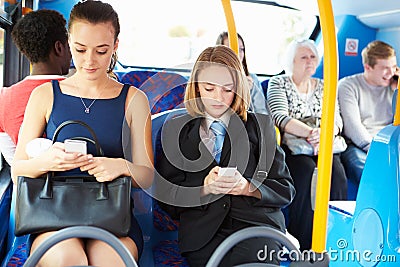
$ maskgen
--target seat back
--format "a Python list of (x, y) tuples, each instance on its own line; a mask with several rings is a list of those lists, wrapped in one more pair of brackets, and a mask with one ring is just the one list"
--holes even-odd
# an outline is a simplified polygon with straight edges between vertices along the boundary
[(268, 78), (263, 81), (261, 83), (262, 88), (264, 95), (265, 99), (267, 96), (267, 92), (268, 88), (269, 78)]
[[(179, 222), (171, 218), (164, 210), (159, 207), (158, 203), (154, 199), (153, 206), (153, 214), (154, 218), (153, 225), (154, 229), (153, 234), (153, 246), (154, 262), (155, 266), (188, 266), (188, 264), (184, 258), (180, 254), (177, 238), (177, 231), (179, 226)], [(162, 149), (161, 142), (161, 138), (162, 128), (166, 121), (176, 116), (182, 115), (187, 112), (185, 108), (177, 108), (160, 113), (152, 116), (152, 135), (153, 145), (155, 164), (156, 164), (160, 157)]]
[(165, 71), (146, 71), (134, 70), (136, 71), (131, 71), (121, 76), (121, 82), (131, 84), (143, 91), (147, 95), (151, 109), (151, 113), (154, 114), (173, 109), (179, 107), (183, 107), (184, 94), (187, 81), (187, 78), (179, 74)]
[(0, 181), (0, 219), (1, 217), (0, 224), (0, 259), (4, 258), (4, 255), (6, 251), (7, 242), (8, 224), (10, 211), (11, 199), (12, 185), (10, 171), (10, 167), (5, 161), (0, 154), (1, 158)]
[[(366, 161), (360, 182), (356, 201), (353, 207), (354, 212), (349, 215), (331, 208), (329, 216), (327, 242), (327, 248), (339, 248), (343, 255), (347, 255), (354, 252), (363, 252), (367, 251), (373, 256), (379, 255), (380, 259), (389, 258), (398, 259), (400, 255), (398, 248), (399, 246), (400, 218), (399, 214), (400, 208), (400, 168), (399, 164), (400, 156), (400, 126), (388, 125), (377, 133), (374, 137), (367, 155)], [(331, 266), (354, 266), (355, 262), (345, 258), (334, 262), (333, 261)], [(370, 266), (373, 258), (363, 257), (356, 257), (360, 266)], [(339, 247), (339, 241), (346, 244), (346, 246)]]
[(30, 235), (19, 236), (19, 237), (15, 236), (15, 208), (16, 194), (16, 190), (13, 190), (12, 195), (10, 214), (9, 220), (8, 229), (7, 245), (6, 254), (1, 264), (1, 267), (23, 266), (29, 254), (30, 250)]
[(2, 197), (0, 203), (1, 233), (1, 246), (4, 254), (0, 256), (1, 262), (1, 267), (14, 266), (23, 266), (24, 263), (29, 253), (29, 250), (26, 245), (29, 239), (29, 235), (25, 236), (17, 237), (14, 235), (15, 223), (14, 217), (15, 209), (15, 189), (13, 193), (13, 185), (11, 179), (10, 166), (4, 162), (1, 170), (0, 179), (2, 186)]
[[(158, 160), (161, 155), (162, 146), (161, 145), (161, 136), (162, 128), (166, 121), (174, 117), (185, 114), (187, 112), (185, 108), (179, 108), (177, 109), (170, 110), (152, 116), (152, 136), (155, 164), (156, 165)], [(155, 203), (153, 206), (154, 216), (154, 225), (156, 229), (163, 232), (168, 231), (176, 231), (178, 226), (176, 221), (172, 220), (170, 216), (166, 213)]]

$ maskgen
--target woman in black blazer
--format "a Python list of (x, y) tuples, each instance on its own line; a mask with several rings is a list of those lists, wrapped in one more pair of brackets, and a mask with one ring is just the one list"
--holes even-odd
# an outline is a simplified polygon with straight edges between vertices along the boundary
[[(182, 255), (186, 257), (191, 266), (204, 266), (218, 245), (228, 236), (234, 232), (247, 227), (259, 225), (269, 226), (285, 232), (285, 223), (281, 208), (287, 206), (292, 200), (295, 193), (294, 186), (284, 159), (284, 153), (276, 143), (274, 126), (270, 116), (247, 112), (249, 100), (249, 85), (237, 55), (227, 46), (216, 46), (205, 49), (198, 58), (195, 64), (185, 92), (185, 107), (189, 113), (171, 119), (164, 125), (161, 138), (162, 154), (156, 165), (157, 172), (155, 196), (163, 208), (180, 221), (179, 234), (179, 244)], [(262, 260), (279, 264), (278, 253), (282, 246), (276, 242), (263, 238), (253, 238), (237, 244), (225, 257), (221, 265), (229, 266)], [(212, 154), (220, 154), (215, 149), (216, 135), (210, 127), (214, 121), (221, 122), (226, 131), (219, 160), (214, 158)], [(217, 175), (221, 167), (238, 167), (233, 176)], [(265, 250), (273, 256), (264, 257)]]

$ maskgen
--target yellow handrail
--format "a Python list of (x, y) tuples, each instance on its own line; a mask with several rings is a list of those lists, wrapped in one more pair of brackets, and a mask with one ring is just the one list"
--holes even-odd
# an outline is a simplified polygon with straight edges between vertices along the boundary
[(400, 88), (400, 78), (398, 81), (397, 90), (397, 94), (396, 105), (395, 109), (394, 120), (393, 125), (396, 126), (400, 125), (400, 98), (399, 94)]
[[(238, 54), (238, 38), (236, 30), (234, 18), (231, 6), (230, 0), (221, 0), (223, 7), (226, 19), (228, 29), (228, 33), (230, 48)], [(279, 129), (275, 126), (276, 136), (278, 145), (280, 145), (281, 139), (280, 133)]]
[(321, 253), (325, 250), (326, 244), (326, 240), (328, 212), (328, 204), (330, 193), (331, 173), (333, 153), (332, 152), (335, 106), (337, 82), (338, 77), (337, 66), (337, 45), (334, 20), (331, 1), (322, 0), (318, 0), (318, 4), (320, 13), (320, 21), (324, 45), (324, 93), (322, 111), (320, 145), (320, 149), (318, 159), (318, 177), (316, 195), (312, 241), (312, 249), (316, 252)]
[(227, 24), (230, 48), (238, 55), (239, 50), (238, 47), (238, 40), (236, 28), (230, 0), (221, 0), (223, 7)]
[[(320, 15), (320, 20), (324, 42), (324, 49), (325, 53), (324, 60), (324, 94), (322, 112), (321, 127), (320, 148), (318, 160), (318, 177), (316, 197), (316, 203), (314, 217), (313, 236), (312, 249), (316, 252), (322, 253), (325, 249), (326, 243), (326, 234), (328, 211), (328, 204), (330, 192), (330, 183), (332, 160), (333, 156), (332, 152), (335, 105), (336, 100), (337, 72), (337, 45), (332, 7), (330, 1), (322, 0), (318, 0)], [(236, 29), (232, 10), (230, 0), (221, 0), (224, 10), (228, 28), (228, 33), (230, 46), (238, 55), (238, 41)]]

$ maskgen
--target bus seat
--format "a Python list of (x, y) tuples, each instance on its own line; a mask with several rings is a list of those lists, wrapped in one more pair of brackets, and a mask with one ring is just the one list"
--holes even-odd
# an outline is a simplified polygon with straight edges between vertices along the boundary
[(0, 264), (1, 267), (22, 267), (28, 255), (27, 244), (29, 236), (16, 237), (14, 234), (14, 228), (15, 224), (14, 217), (14, 207), (15, 195), (13, 192), (13, 185), (11, 179), (10, 166), (4, 161), (2, 163), (2, 167), (0, 177), (0, 184), (2, 197), (0, 204), (1, 232), (1, 246), (2, 252)]
[(133, 70), (121, 76), (121, 82), (131, 84), (140, 89), (147, 95), (151, 109), (151, 113), (154, 114), (178, 107), (183, 107), (183, 103), (185, 87), (188, 79), (177, 73), (162, 71), (147, 71)]
[(356, 200), (357, 195), (358, 191), (358, 185), (353, 182), (352, 180), (348, 179), (347, 186), (348, 184), (347, 196), (347, 200), (352, 200), (352, 201)]
[[(348, 179), (348, 200), (356, 200), (357, 195), (358, 191), (358, 185), (355, 184), (352, 180)], [(394, 94), (392, 100), (392, 111), (394, 115), (395, 113), (396, 107), (396, 103), (398, 91), (397, 88), (394, 92)]]
[[(14, 235), (15, 219), (14, 221), (15, 207), (15, 194), (13, 194), (9, 222), (8, 227), (7, 252), (0, 266), (3, 267), (22, 267), (28, 257), (30, 252), (31, 242), (30, 235), (28, 235), (17, 237)], [(146, 244), (151, 251), (151, 246), (147, 245), (150, 238), (152, 230), (151, 231), (152, 219), (152, 200), (150, 196), (141, 189), (134, 189), (132, 192), (132, 197), (134, 200), (135, 205), (134, 209), (134, 213), (142, 229), (145, 249), (146, 249)], [(154, 266), (151, 264), (147, 264), (145, 253), (143, 253), (141, 258), (143, 265), (140, 266)]]
[(267, 92), (268, 88), (269, 78), (268, 78), (263, 81), (261, 83), (262, 88), (264, 95), (265, 99), (267, 96)]
[[(135, 204), (134, 209), (134, 213), (142, 229), (144, 242), (144, 250), (139, 262), (139, 266), (176, 266), (175, 263), (180, 263), (180, 266), (188, 266), (184, 258), (180, 256), (177, 240), (177, 231), (178, 223), (170, 218), (168, 214), (161, 209), (147, 191), (140, 189), (134, 189), (131, 194)], [(28, 257), (30, 249), (30, 242), (29, 235), (18, 237), (14, 236), (14, 206), (15, 196), (12, 195), (10, 217), (8, 221), (8, 235), (6, 252), (7, 253), (0, 267), (22, 267)], [(152, 116), (152, 132), (153, 146), (156, 156), (160, 154), (156, 152), (160, 149), (161, 143), (159, 139), (160, 138), (162, 126), (168, 117), (186, 113), (186, 109), (181, 108), (163, 112)]]
[[(160, 208), (156, 201), (153, 202), (153, 212), (154, 220), (153, 225), (154, 229), (153, 244), (153, 248), (154, 262), (155, 266), (188, 266), (188, 264), (184, 258), (180, 254), (177, 238), (177, 230), (179, 226), (179, 222), (171, 218), (164, 210)], [(162, 147), (161, 146), (161, 130), (165, 122), (173, 117), (187, 113), (185, 108), (177, 108), (156, 114), (152, 116), (152, 136), (155, 164), (159, 158)]]
[[(400, 190), (399, 183), (400, 175), (399, 156), (400, 126), (388, 125), (376, 134), (372, 141), (360, 182), (356, 201), (329, 202), (329, 212), (327, 234), (327, 248), (348, 255), (355, 252), (362, 253), (368, 251), (370, 256), (352, 258), (357, 260), (360, 266), (372, 266), (370, 262), (377, 263), (374, 259), (391, 259), (379, 266), (391, 266), (393, 260), (400, 257), (399, 249), (400, 243), (399, 237), (400, 225), (400, 218), (399, 214), (400, 208), (399, 194)], [(331, 262), (331, 267), (337, 267), (354, 266), (354, 261), (345, 258)]]
[(0, 226), (0, 259), (4, 258), (4, 255), (6, 251), (7, 241), (8, 225), (10, 210), (11, 201), (12, 183), (10, 173), (10, 167), (0, 153), (1, 158), (0, 159), (0, 167), (1, 165), (0, 174), (0, 219), (1, 217)]
[(10, 213), (8, 224), (8, 230), (7, 243), (6, 254), (1, 264), (1, 267), (22, 267), (24, 264), (29, 254), (31, 245), (30, 235), (27, 235), (16, 237), (14, 233), (15, 225), (15, 208), (16, 190), (12, 190), (12, 195)]
[(151, 77), (157, 74), (157, 72), (155, 71), (135, 70), (136, 71), (131, 71), (126, 73), (120, 74), (119, 75), (121, 84), (122, 83), (127, 83), (132, 85), (138, 88)]
[(0, 223), (0, 259), (4, 258), (6, 251), (7, 242), (8, 224), (10, 211), (11, 197), (12, 187), (12, 183), (9, 183), (2, 194), (1, 193), (0, 206), (0, 216), (1, 220)]

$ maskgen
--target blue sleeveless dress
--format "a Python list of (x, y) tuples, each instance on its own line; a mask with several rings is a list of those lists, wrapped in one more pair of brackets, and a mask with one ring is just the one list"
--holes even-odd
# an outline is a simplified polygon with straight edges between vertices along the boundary
[[(105, 157), (116, 158), (126, 158), (124, 154), (123, 141), (126, 143), (126, 137), (123, 138), (123, 132), (129, 137), (127, 130), (128, 128), (125, 119), (125, 104), (128, 91), (130, 84), (125, 84), (120, 93), (116, 98), (106, 99), (97, 99), (90, 108), (90, 112), (85, 114), (85, 108), (79, 97), (63, 94), (59, 85), (59, 81), (53, 79), (52, 83), (53, 87), (53, 107), (45, 131), (47, 138), (52, 139), (55, 131), (58, 126), (65, 121), (70, 120), (79, 120), (84, 122), (90, 126), (95, 132)], [(56, 141), (61, 142), (68, 138), (77, 137), (86, 137), (93, 139), (89, 132), (82, 125), (68, 125), (61, 130)], [(143, 247), (143, 239), (141, 229), (135, 217), (133, 216), (130, 230), (128, 235), (135, 243), (138, 249), (140, 257)], [(87, 143), (88, 153), (92, 154), (96, 156), (94, 145)], [(62, 173), (70, 175), (81, 173), (79, 168)], [(82, 98), (87, 107), (92, 103), (93, 99)]]

